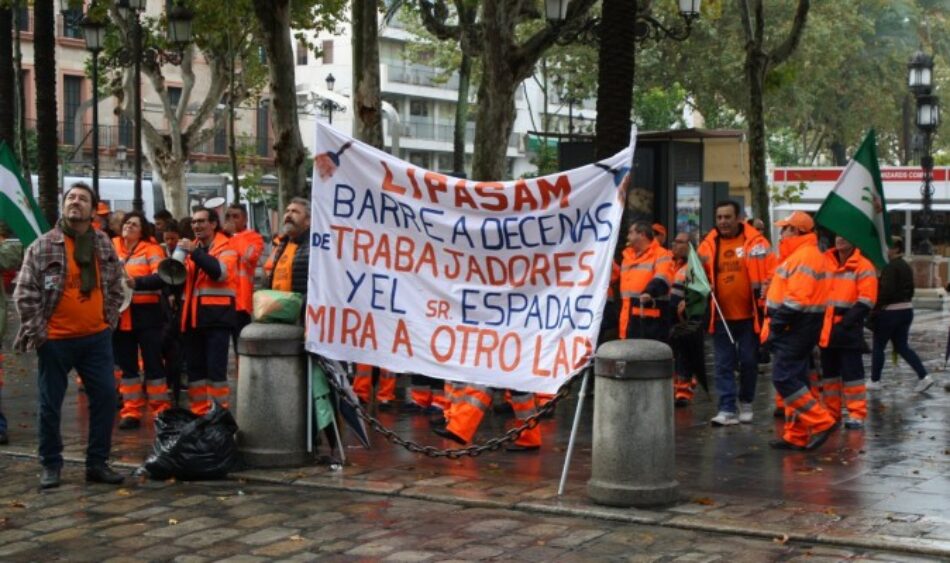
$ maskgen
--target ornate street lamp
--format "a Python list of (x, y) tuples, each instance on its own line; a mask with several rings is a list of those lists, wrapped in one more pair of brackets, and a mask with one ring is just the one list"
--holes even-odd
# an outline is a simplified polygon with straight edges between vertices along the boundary
[[(332, 126), (333, 110), (341, 110), (344, 108), (332, 100), (328, 97), (325, 97), (322, 104), (324, 111), (327, 112), (328, 118), (328, 123)], [(331, 72), (325, 79), (328, 92), (333, 92), (336, 80)]]
[[(700, 17), (701, 0), (678, 0), (678, 12), (684, 23), (682, 27), (678, 28), (668, 27), (655, 17), (648, 11), (638, 12), (633, 23), (636, 42), (642, 42), (649, 39), (658, 39), (667, 38), (682, 42), (691, 35), (692, 23)], [(600, 26), (601, 20), (597, 18), (590, 18), (576, 30), (561, 34), (555, 42), (564, 45), (580, 40), (587, 42), (600, 42)], [(567, 18), (567, 12), (569, 0), (545, 0), (545, 15), (550, 25), (557, 27), (561, 26)]]
[(142, 211), (144, 206), (142, 195), (142, 114), (141, 65), (145, 63), (151, 66), (168, 64), (173, 65), (180, 65), (184, 58), (184, 51), (192, 40), (192, 28), (193, 12), (176, 0), (170, 7), (167, 15), (168, 21), (167, 38), (176, 48), (170, 52), (153, 45), (143, 46), (143, 33), (140, 15), (146, 8), (147, 0), (116, 0), (116, 7), (121, 19), (131, 24), (132, 49), (119, 48), (113, 56), (110, 62), (120, 66), (133, 68), (133, 115), (134, 137), (133, 141), (134, 157), (133, 210)]
[[(92, 187), (98, 198), (99, 192), (99, 144), (98, 83), (98, 56), (104, 45), (106, 32), (106, 25), (88, 13), (81, 22), (86, 48), (92, 55), (92, 120), (93, 124), (92, 133)], [(94, 5), (89, 7), (94, 8)]]
[(918, 218), (916, 229), (921, 239), (918, 248), (918, 254), (929, 255), (934, 252), (929, 238), (933, 235), (932, 220), (933, 174), (934, 160), (932, 154), (932, 138), (939, 125), (939, 99), (931, 93), (933, 85), (933, 58), (919, 50), (908, 61), (908, 87), (916, 99), (916, 108), (915, 123), (921, 134), (922, 144), (920, 161), (923, 174), (923, 182), (921, 188), (922, 210)]

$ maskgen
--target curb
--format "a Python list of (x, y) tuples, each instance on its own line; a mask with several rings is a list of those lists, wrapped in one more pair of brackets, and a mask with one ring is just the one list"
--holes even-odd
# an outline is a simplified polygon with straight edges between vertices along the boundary
[[(883, 535), (861, 536), (848, 536), (831, 533), (808, 534), (789, 530), (718, 522), (694, 516), (636, 509), (621, 509), (595, 505), (567, 504), (559, 500), (514, 502), (482, 497), (467, 496), (439, 487), (408, 487), (398, 484), (376, 483), (337, 483), (317, 481), (309, 478), (287, 479), (265, 475), (254, 469), (230, 473), (229, 479), (364, 494), (399, 497), (458, 505), (470, 508), (485, 508), (515, 510), (522, 512), (588, 518), (695, 531), (821, 545), (903, 553), (931, 557), (950, 558), (950, 541)], [(33, 453), (15, 449), (0, 450), (2, 456), (36, 460), (37, 456)], [(136, 469), (140, 465), (116, 461), (110, 465), (125, 469)], [(72, 464), (84, 464), (84, 458), (64, 456), (64, 462)]]

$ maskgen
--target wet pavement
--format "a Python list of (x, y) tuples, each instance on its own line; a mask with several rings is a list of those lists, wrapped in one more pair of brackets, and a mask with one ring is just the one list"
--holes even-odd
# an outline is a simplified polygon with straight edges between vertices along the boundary
[[(545, 517), (584, 518), (656, 526), (663, 530), (696, 533), (718, 532), (755, 538), (798, 541), (849, 549), (894, 550), (913, 556), (950, 557), (950, 394), (945, 389), (944, 351), (950, 315), (937, 311), (918, 312), (912, 331), (912, 344), (938, 381), (926, 394), (913, 393), (916, 377), (904, 362), (886, 364), (883, 389), (870, 394), (868, 427), (863, 431), (839, 430), (817, 452), (774, 452), (766, 445), (781, 425), (772, 415), (772, 392), (767, 373), (760, 378), (754, 424), (723, 428), (710, 427), (707, 420), (715, 414), (715, 403), (700, 391), (693, 406), (676, 411), (677, 478), (680, 484), (681, 503), (655, 510), (617, 509), (594, 505), (586, 496), (586, 482), (590, 475), (592, 399), (586, 402), (565, 495), (559, 498), (556, 493), (576, 403), (574, 396), (559, 406), (556, 418), (541, 423), (544, 442), (541, 452), (519, 454), (500, 452), (460, 460), (432, 459), (408, 452), (373, 435), (373, 449), (363, 450), (352, 437), (346, 437), (348, 464), (340, 470), (317, 464), (299, 468), (241, 471), (234, 479), (294, 485), (309, 495), (373, 493), (395, 499), (508, 511)], [(10, 421), (11, 446), (0, 446), (0, 464), (23, 464), (18, 460), (35, 454), (35, 356), (7, 353), (7, 384), (3, 391), (4, 411)], [(64, 437), (67, 459), (82, 460), (85, 439), (84, 398), (71, 387), (64, 410)], [(453, 446), (430, 433), (426, 417), (396, 410), (379, 414), (380, 419), (406, 439), (442, 447)], [(138, 466), (151, 449), (152, 426), (146, 422), (140, 430), (115, 432), (114, 453), (121, 466)], [(502, 433), (508, 416), (492, 414), (483, 423), (478, 440)]]

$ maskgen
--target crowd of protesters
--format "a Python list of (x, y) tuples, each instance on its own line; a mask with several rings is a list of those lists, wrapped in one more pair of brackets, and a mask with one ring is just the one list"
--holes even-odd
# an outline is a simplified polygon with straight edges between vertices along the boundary
[[(22, 352), (35, 349), (38, 357), (40, 486), (58, 487), (63, 462), (60, 417), (69, 374), (74, 369), (88, 398), (89, 422), (86, 475), (88, 481), (118, 484), (124, 479), (107, 465), (117, 407), (120, 431), (138, 428), (146, 414), (157, 415), (178, 403), (181, 386), (186, 384), (188, 408), (198, 416), (209, 412), (214, 401), (226, 408), (231, 400), (227, 372), (230, 347), (251, 319), (253, 290), (263, 288), (306, 294), (309, 277), (310, 202), (296, 197), (286, 206), (281, 229), (265, 259), (265, 240), (248, 226), (248, 213), (239, 203), (222, 208), (194, 207), (190, 216), (177, 220), (167, 211), (158, 211), (150, 222), (142, 212), (111, 211), (85, 183), (75, 183), (64, 192), (60, 222), (26, 249), (13, 298), (22, 322), (13, 347)], [(832, 247), (821, 250), (812, 217), (799, 211), (774, 224), (782, 230), (777, 253), (763, 233), (762, 221), (741, 221), (741, 206), (730, 200), (715, 205), (715, 227), (699, 242), (692, 232), (675, 233), (669, 250), (664, 247), (667, 231), (662, 225), (636, 221), (627, 232), (620, 264), (614, 264), (601, 338), (650, 338), (672, 344), (675, 360), (674, 399), (676, 407), (690, 406), (698, 384), (706, 385), (704, 341), (711, 334), (717, 413), (710, 421), (715, 427), (751, 423), (760, 363), (771, 361), (777, 415), (786, 419), (782, 435), (770, 444), (777, 449), (816, 449), (842, 423), (847, 429), (862, 430), (867, 413), (865, 393), (879, 385), (885, 347), (889, 341), (918, 374), (917, 392), (924, 392), (934, 381), (907, 342), (912, 318), (913, 277), (896, 240), (881, 276), (850, 242), (837, 236)], [(410, 374), (406, 410), (430, 414), (433, 432), (460, 445), (471, 442), (497, 390)], [(361, 400), (387, 410), (395, 404), (397, 375), (380, 366), (354, 365), (354, 390)], [(504, 398), (519, 421), (534, 417), (551, 396), (507, 391)], [(522, 432), (508, 450), (533, 451), (541, 447), (540, 429), (535, 425)], [(865, 324), (874, 329), (871, 382), (864, 383)], [(7, 252), (0, 232), (0, 269), (16, 269), (19, 254)], [(700, 268), (710, 292), (699, 296), (691, 289)], [(181, 280), (161, 271), (171, 260), (180, 262)], [(7, 443), (6, 420), (0, 412), (0, 444)], [(259, 262), (263, 267), (263, 280), (255, 279)]]

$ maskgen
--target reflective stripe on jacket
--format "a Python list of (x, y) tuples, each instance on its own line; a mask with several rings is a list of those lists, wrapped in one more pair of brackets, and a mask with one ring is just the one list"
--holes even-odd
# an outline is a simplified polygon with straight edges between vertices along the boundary
[[(631, 315), (641, 316), (645, 318), (660, 318), (664, 308), (668, 307), (669, 292), (674, 276), (672, 253), (662, 247), (655, 239), (639, 256), (632, 247), (624, 248), (620, 279), (620, 294), (622, 305), (619, 322), (619, 335), (627, 335), (627, 324)], [(641, 305), (640, 296), (647, 293), (653, 298), (648, 306)]]
[[(776, 259), (768, 240), (756, 229), (746, 223), (739, 223), (740, 233), (744, 238), (743, 249), (743, 258), (744, 270), (749, 279), (753, 297), (754, 329), (759, 333), (763, 321), (761, 317), (765, 304), (765, 295), (776, 266)], [(717, 258), (719, 254), (719, 234), (718, 229), (713, 229), (703, 240), (698, 247), (697, 252), (703, 264), (713, 292), (716, 292), (716, 280)], [(710, 318), (709, 332), (713, 334), (717, 317), (714, 313)]]
[(768, 313), (768, 319), (761, 336), (763, 341), (771, 335), (774, 348), (792, 355), (808, 354), (818, 342), (826, 315), (832, 311), (827, 307), (829, 290), (830, 270), (827, 259), (817, 246), (817, 236), (813, 233), (783, 239), (780, 245), (781, 256), (785, 258), (776, 270), (768, 289), (766, 302)]
[(875, 269), (871, 262), (861, 254), (860, 249), (854, 248), (847, 260), (843, 263), (839, 262), (838, 252), (833, 248), (824, 253), (829, 266), (829, 284), (828, 305), (832, 310), (832, 322), (824, 327), (820, 344), (824, 347), (860, 348), (863, 341), (863, 321), (877, 301), (878, 283)]
[[(158, 266), (164, 258), (164, 253), (160, 246), (147, 240), (141, 240), (130, 249), (126, 245), (123, 237), (113, 237), (113, 245), (128, 277), (136, 280), (136, 288), (133, 293), (132, 304), (120, 315), (118, 330), (126, 331), (147, 326), (158, 326), (162, 325), (161, 290), (157, 278)], [(152, 283), (142, 283), (143, 278), (151, 278)]]
[(238, 260), (237, 252), (230, 246), (230, 240), (225, 234), (217, 232), (208, 251), (209, 256), (217, 261), (222, 273), (218, 279), (213, 279), (195, 263), (193, 254), (188, 256), (186, 263), (187, 276), (183, 297), (183, 311), (188, 314), (182, 314), (181, 323), (182, 332), (189, 328), (223, 327), (231, 329), (236, 319), (235, 308)]

